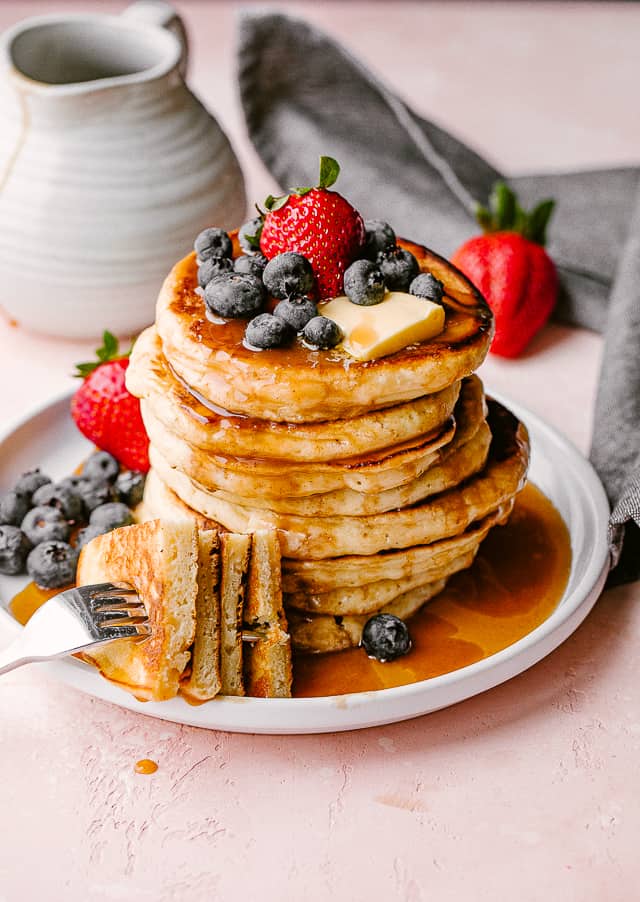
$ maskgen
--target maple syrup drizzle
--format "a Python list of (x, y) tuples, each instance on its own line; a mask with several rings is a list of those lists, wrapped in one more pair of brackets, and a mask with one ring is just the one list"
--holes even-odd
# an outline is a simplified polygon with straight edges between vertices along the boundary
[(139, 774), (148, 775), (155, 773), (158, 769), (158, 764), (154, 761), (150, 759), (142, 759), (137, 761), (134, 767), (135, 772)]
[[(507, 647), (525, 636), (542, 623), (556, 607), (564, 592), (570, 571), (571, 555), (570, 537), (560, 514), (542, 492), (529, 482), (518, 497), (507, 525), (493, 528), (483, 543), (472, 567), (452, 577), (442, 593), (409, 620), (413, 646), (410, 653), (397, 661), (382, 664), (367, 658), (361, 648), (331, 654), (295, 656), (293, 696), (298, 697), (336, 695), (399, 686), (444, 674), (476, 662)], [(12, 615), (23, 625), (39, 606), (60, 590), (44, 590), (30, 582), (8, 605)]]
[(9, 604), (9, 610), (13, 617), (20, 623), (24, 625), (41, 605), (50, 598), (60, 593), (64, 589), (45, 589), (38, 587), (35, 583), (30, 582), (19, 592), (14, 597)]

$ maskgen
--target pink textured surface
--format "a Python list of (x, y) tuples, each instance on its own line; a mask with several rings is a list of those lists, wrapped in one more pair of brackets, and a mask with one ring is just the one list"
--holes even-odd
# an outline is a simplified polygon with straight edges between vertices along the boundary
[[(456, 707), (409, 723), (354, 734), (269, 738), (212, 733), (151, 721), (46, 682), (34, 667), (0, 680), (0, 830), (0, 900), (204, 900), (219, 899), (451, 900), (538, 899), (622, 902), (637, 897), (638, 864), (640, 715), (637, 654), (640, 637), (638, 584), (606, 593), (579, 631), (549, 658), (515, 680)], [(637, 116), (639, 7), (618, 4), (296, 3), (287, 8), (323, 25), (371, 64), (424, 114), (437, 117), (511, 171), (637, 161), (640, 133)], [(600, 350), (598, 336), (553, 325), (518, 362), (487, 361), (482, 374), (490, 385), (529, 405), (587, 450)], [(261, 198), (274, 187), (246, 140), (232, 80), (233, 3), (180, 3), (193, 35), (192, 84), (226, 125), (246, 170), (250, 197)], [(27, 335), (0, 320), (0, 412), (3, 422), (69, 384), (72, 366), (94, 343), (64, 343)], [(57, 9), (121, 9), (121, 4), (2, 2), (0, 28), (30, 14)], [(145, 756), (157, 761), (160, 769), (152, 777), (134, 774), (134, 763)]]

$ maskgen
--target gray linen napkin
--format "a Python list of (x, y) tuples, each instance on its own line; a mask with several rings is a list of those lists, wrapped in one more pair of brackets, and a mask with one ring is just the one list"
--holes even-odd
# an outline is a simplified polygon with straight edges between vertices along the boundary
[(239, 22), (238, 71), (240, 90), (249, 135), (263, 161), (283, 188), (303, 183), (312, 185), (321, 153), (336, 157), (342, 166), (339, 188), (367, 218), (381, 218), (392, 222), (396, 230), (448, 256), (476, 230), (474, 213), (477, 202), (486, 204), (493, 182), (506, 179), (527, 207), (545, 197), (555, 197), (557, 205), (549, 232), (549, 250), (558, 267), (562, 285), (556, 318), (607, 333), (591, 455), (614, 508), (610, 529), (613, 560), (619, 559), (626, 527), (625, 550), (611, 581), (622, 582), (640, 577), (640, 354), (640, 167), (509, 178), (452, 135), (414, 113), (358, 60), (316, 28), (280, 13), (246, 9)]

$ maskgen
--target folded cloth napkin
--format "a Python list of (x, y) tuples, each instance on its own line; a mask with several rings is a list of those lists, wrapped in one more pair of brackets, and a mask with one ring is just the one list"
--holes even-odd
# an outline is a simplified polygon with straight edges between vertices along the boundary
[(606, 333), (591, 457), (605, 485), (613, 510), (610, 525), (612, 560), (618, 564), (609, 581), (624, 582), (640, 577), (640, 237), (640, 168), (635, 167), (508, 178), (466, 145), (435, 124), (419, 117), (358, 60), (316, 28), (283, 14), (247, 9), (240, 16), (238, 54), (239, 86), (249, 134), (263, 161), (283, 188), (313, 181), (321, 153), (336, 157), (342, 164), (340, 189), (366, 217), (391, 221), (399, 234), (408, 236), (447, 256), (476, 231), (475, 207), (486, 202), (495, 181), (508, 181), (527, 207), (547, 196), (558, 202), (549, 231), (548, 249), (559, 270), (561, 289), (556, 318)]

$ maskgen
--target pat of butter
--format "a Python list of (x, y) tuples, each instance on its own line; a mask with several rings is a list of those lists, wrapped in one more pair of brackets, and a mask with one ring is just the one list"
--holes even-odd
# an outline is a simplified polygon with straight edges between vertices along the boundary
[(319, 313), (335, 321), (341, 328), (344, 336), (341, 346), (348, 354), (361, 361), (367, 361), (392, 354), (413, 343), (429, 340), (443, 331), (445, 322), (445, 311), (441, 305), (403, 292), (389, 292), (380, 304), (369, 306), (354, 305), (346, 296), (340, 296), (320, 306)]

